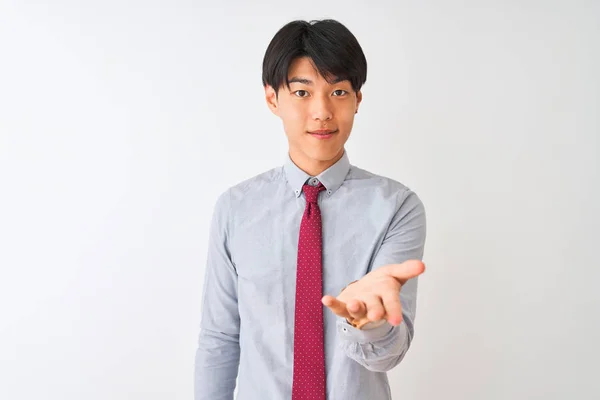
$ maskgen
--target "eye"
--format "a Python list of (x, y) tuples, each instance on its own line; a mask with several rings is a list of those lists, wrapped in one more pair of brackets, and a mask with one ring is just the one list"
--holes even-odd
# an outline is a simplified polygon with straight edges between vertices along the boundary
[(298, 90), (294, 92), (295, 95), (299, 97), (307, 97), (308, 93), (306, 90)]
[[(342, 96), (348, 93), (347, 91), (339, 89), (340, 90), (335, 90), (334, 92), (334, 96)], [(335, 94), (339, 92), (343, 92), (340, 94)]]

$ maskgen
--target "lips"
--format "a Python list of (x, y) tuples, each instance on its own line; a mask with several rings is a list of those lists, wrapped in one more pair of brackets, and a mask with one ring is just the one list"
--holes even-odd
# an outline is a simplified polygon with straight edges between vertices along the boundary
[(317, 130), (315, 131), (309, 131), (310, 134), (317, 135), (325, 135), (332, 134), (338, 131), (336, 130)]
[(318, 140), (328, 140), (333, 138), (335, 133), (339, 131), (336, 130), (317, 130), (319, 131), (315, 131), (309, 132), (310, 135)]

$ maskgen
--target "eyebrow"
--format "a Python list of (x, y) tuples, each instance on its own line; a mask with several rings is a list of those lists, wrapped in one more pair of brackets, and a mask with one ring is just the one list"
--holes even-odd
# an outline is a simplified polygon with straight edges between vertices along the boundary
[[(313, 83), (311, 80), (303, 77), (292, 77), (289, 81), (290, 84), (294, 82), (295, 82), (307, 85), (312, 85)], [(333, 80), (332, 84), (335, 84), (340, 82), (346, 80), (338, 77), (334, 80)]]

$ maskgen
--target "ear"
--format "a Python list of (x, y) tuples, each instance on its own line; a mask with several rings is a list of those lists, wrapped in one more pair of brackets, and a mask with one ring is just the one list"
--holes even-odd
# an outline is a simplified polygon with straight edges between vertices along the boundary
[(278, 116), (279, 116), (279, 112), (277, 94), (273, 87), (269, 85), (265, 85), (265, 98), (268, 106), (272, 113)]
[(360, 104), (362, 100), (362, 92), (359, 90), (356, 94), (357, 101), (356, 102), (356, 112), (357, 114), (358, 110)]

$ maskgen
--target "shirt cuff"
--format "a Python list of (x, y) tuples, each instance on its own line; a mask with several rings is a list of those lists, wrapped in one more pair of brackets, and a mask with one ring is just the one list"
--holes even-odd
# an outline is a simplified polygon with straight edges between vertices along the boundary
[[(387, 336), (395, 327), (384, 319), (381, 325), (377, 325), (372, 328), (368, 329), (363, 328), (362, 330), (354, 327), (350, 324), (349, 324), (345, 318), (340, 318), (337, 322), (337, 326), (338, 334), (344, 339), (350, 341), (361, 343), (367, 343), (377, 341)], [(379, 324), (379, 322), (375, 323)]]
[(386, 321), (387, 320), (384, 319), (374, 322), (373, 321), (369, 322), (362, 327), (361, 329), (364, 330), (370, 330), (378, 327), (384, 324)]

